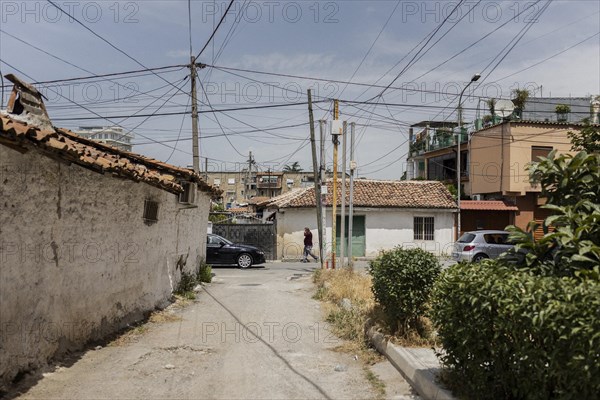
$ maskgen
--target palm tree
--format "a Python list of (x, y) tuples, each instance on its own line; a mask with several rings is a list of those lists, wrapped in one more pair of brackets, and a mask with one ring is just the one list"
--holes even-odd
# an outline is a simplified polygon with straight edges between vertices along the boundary
[(290, 165), (285, 165), (284, 169), (283, 167), (283, 172), (300, 172), (304, 170), (300, 167), (300, 166), (299, 162), (295, 161)]

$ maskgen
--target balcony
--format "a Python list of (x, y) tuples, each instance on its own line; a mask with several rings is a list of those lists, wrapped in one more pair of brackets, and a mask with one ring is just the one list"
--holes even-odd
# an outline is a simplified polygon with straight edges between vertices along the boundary
[[(417, 139), (410, 147), (411, 156), (416, 157), (414, 156), (441, 149), (456, 146), (456, 141), (454, 132), (449, 130), (438, 130), (428, 138), (424, 137)], [(461, 144), (468, 142), (468, 132), (466, 127), (463, 127), (460, 134)]]
[(257, 188), (260, 189), (277, 189), (281, 188), (281, 182), (260, 182), (257, 184)]

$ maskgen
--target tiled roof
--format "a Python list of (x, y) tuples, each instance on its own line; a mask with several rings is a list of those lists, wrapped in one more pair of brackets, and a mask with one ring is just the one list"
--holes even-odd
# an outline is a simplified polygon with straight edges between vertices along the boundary
[(248, 200), (248, 204), (255, 205), (261, 204), (262, 203), (267, 202), (271, 199), (270, 197), (262, 196), (256, 196)]
[(492, 211), (518, 211), (518, 207), (510, 204), (503, 201), (495, 201), (491, 200), (483, 201), (461, 200), (461, 210), (469, 210)]
[(235, 214), (242, 214), (250, 212), (248, 207), (238, 207), (236, 208), (230, 208), (225, 211)]
[[(354, 183), (354, 199), (353, 203), (355, 207), (396, 208), (428, 208), (455, 209), (457, 206), (451, 195), (443, 183), (436, 181), (389, 181), (357, 179)], [(315, 190), (311, 187), (292, 191), (272, 199), (267, 203), (267, 207), (280, 208), (316, 207)], [(327, 190), (326, 205), (331, 206), (333, 202), (333, 181), (327, 181)], [(346, 205), (349, 200), (349, 181), (346, 185)], [(341, 192), (337, 199), (337, 205), (341, 204)], [(338, 184), (338, 191), (342, 186)]]
[(179, 181), (183, 180), (197, 183), (199, 189), (207, 193), (214, 198), (220, 196), (221, 192), (204, 181), (200, 176), (189, 169), (182, 168), (161, 162), (157, 160), (110, 146), (79, 136), (69, 130), (58, 128), (44, 130), (29, 125), (24, 122), (18, 121), (5, 114), (0, 114), (0, 144), (22, 151), (35, 150), (45, 155), (63, 160), (69, 163), (74, 163), (100, 173), (107, 173), (124, 178), (145, 183), (176, 194), (183, 192), (183, 188)]

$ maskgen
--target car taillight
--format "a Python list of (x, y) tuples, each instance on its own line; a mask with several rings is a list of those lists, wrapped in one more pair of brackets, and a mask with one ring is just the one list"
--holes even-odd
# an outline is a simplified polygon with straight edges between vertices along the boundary
[(471, 251), (476, 247), (473, 245), (468, 245), (464, 247), (463, 250), (464, 251)]

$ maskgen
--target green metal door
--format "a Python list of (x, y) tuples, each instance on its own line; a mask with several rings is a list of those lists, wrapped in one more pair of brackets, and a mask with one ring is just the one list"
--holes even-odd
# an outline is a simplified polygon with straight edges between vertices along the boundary
[[(364, 257), (365, 255), (366, 243), (365, 236), (365, 216), (353, 216), (352, 256), (357, 257)], [(336, 222), (336, 242), (337, 240), (336, 249), (336, 254), (340, 255), (341, 233), (341, 217), (337, 215)], [(345, 215), (345, 237), (348, 238), (348, 231), (349, 217)], [(345, 248), (346, 256), (348, 256), (348, 247), (346, 241)]]

